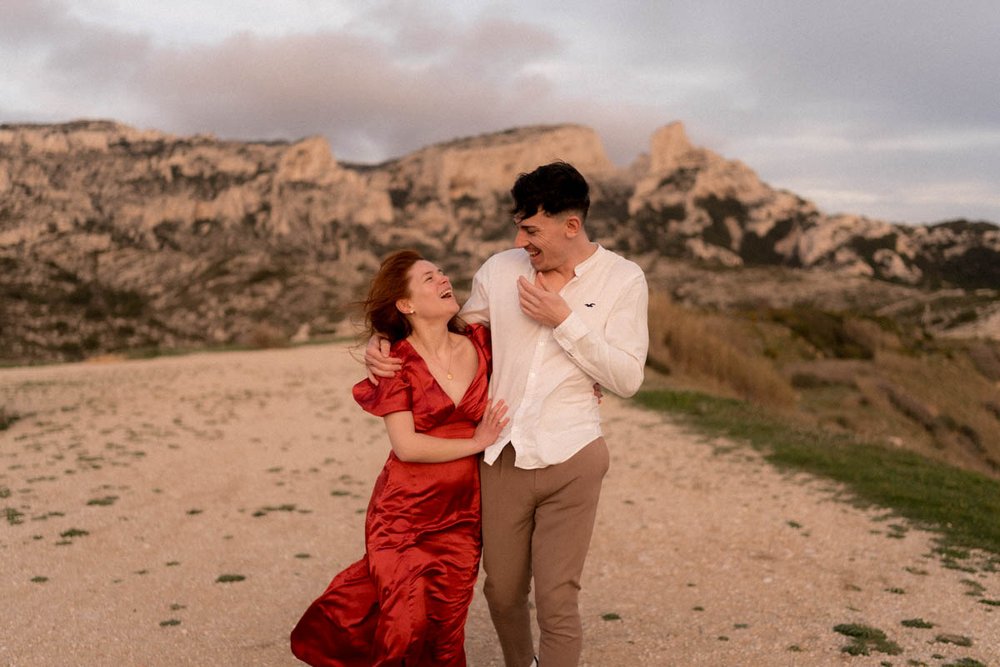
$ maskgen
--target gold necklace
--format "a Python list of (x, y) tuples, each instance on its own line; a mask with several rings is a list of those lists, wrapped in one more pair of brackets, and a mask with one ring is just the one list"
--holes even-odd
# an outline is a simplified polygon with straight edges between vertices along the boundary
[[(453, 353), (454, 347), (449, 333), (447, 341), (449, 350), (447, 369), (441, 361), (440, 357), (435, 351), (433, 354), (434, 359), (439, 366), (446, 371), (446, 376), (448, 380), (454, 380), (451, 369), (453, 358)], [(432, 351), (421, 341), (419, 345), (429, 353)]]
[(452, 363), (453, 357), (453, 345), (449, 334), (448, 341), (449, 353), (449, 357), (448, 366), (446, 370), (446, 375), (448, 380), (453, 380), (453, 376), (451, 370)]

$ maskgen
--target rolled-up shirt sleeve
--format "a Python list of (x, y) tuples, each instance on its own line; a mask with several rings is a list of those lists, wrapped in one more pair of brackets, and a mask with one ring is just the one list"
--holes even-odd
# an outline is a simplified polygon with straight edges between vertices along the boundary
[(579, 315), (573, 312), (553, 330), (554, 338), (572, 360), (586, 373), (603, 387), (623, 397), (629, 397), (636, 393), (641, 386), (648, 347), (648, 289), (644, 276), (640, 274), (628, 283), (614, 303), (603, 331), (592, 330)]

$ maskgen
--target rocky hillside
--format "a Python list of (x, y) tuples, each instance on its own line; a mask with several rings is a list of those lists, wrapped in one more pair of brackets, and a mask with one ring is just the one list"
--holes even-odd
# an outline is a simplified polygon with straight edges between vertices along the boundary
[(923, 227), (896, 225), (856, 216), (826, 216), (802, 197), (767, 186), (747, 166), (691, 144), (679, 122), (656, 131), (649, 151), (627, 169), (615, 169), (592, 129), (570, 125), (522, 128), (440, 144), (376, 166), (339, 163), (322, 137), (293, 142), (234, 142), (203, 135), (180, 137), (104, 121), (79, 121), (61, 125), (0, 125), (0, 362), (19, 362), (79, 358), (107, 351), (223, 343), (266, 337), (306, 336), (334, 332), (386, 251), (404, 246), (416, 247), (441, 264), (461, 283), (487, 255), (509, 245), (508, 189), (517, 174), (557, 158), (574, 163), (594, 183), (592, 234), (606, 245), (635, 257), (648, 268), (652, 281), (697, 304), (743, 295), (750, 299), (774, 297), (773, 289), (755, 295), (746, 279), (733, 279), (732, 267), (783, 267), (790, 293), (808, 297), (811, 288), (841, 294), (843, 285), (860, 295), (879, 294), (877, 308), (911, 302), (927, 320), (927, 304), (945, 303), (948, 314), (924, 323), (940, 332), (966, 326), (972, 334), (1000, 337), (1000, 228), (990, 224), (958, 221)]

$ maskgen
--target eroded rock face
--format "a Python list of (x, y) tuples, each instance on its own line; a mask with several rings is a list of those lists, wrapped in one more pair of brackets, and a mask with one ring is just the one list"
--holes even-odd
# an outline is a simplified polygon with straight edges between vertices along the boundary
[(958, 284), (967, 287), (1000, 287), (1000, 229), (990, 224), (957, 222), (925, 227), (897, 225), (853, 215), (825, 216), (811, 203), (791, 193), (769, 187), (747, 166), (691, 144), (681, 123), (671, 123), (653, 134), (648, 170), (639, 179), (628, 203), (629, 215), (646, 230), (666, 225), (664, 253), (682, 247), (692, 256), (731, 265), (779, 265), (829, 269), (912, 285)]
[(953, 284), (965, 288), (1000, 289), (1000, 229), (989, 224), (956, 222), (927, 227), (905, 227), (853, 216), (826, 216), (807, 200), (765, 185), (747, 166), (691, 144), (680, 122), (668, 125), (653, 134), (650, 152), (627, 169), (614, 168), (593, 129), (571, 125), (528, 127), (438, 144), (377, 166), (338, 163), (325, 139), (316, 136), (295, 142), (233, 142), (202, 135), (181, 137), (106, 121), (80, 121), (57, 125), (3, 125), (0, 134), (0, 360), (67, 359), (120, 348), (162, 347), (242, 340), (263, 324), (287, 332), (330, 333), (363, 292), (381, 257), (394, 248), (416, 247), (462, 282), (491, 253), (510, 246), (509, 187), (518, 174), (559, 158), (576, 165), (592, 182), (594, 203), (588, 224), (591, 234), (605, 245), (640, 259), (653, 272), (660, 257), (682, 257), (730, 267), (776, 265), (819, 269), (913, 285)]

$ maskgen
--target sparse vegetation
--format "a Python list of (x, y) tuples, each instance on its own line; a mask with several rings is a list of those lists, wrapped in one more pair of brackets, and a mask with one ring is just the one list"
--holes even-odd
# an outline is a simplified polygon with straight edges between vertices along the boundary
[(748, 356), (711, 331), (708, 322), (693, 311), (674, 304), (662, 293), (654, 292), (650, 294), (649, 317), (650, 341), (649, 365), (658, 371), (668, 374), (678, 371), (707, 379), (741, 398), (757, 404), (783, 408), (795, 404), (795, 395), (789, 383), (765, 361)]
[[(860, 434), (929, 456), (943, 462), (1000, 478), (1000, 391), (994, 378), (1000, 371), (1000, 346), (993, 342), (932, 338), (924, 327), (926, 311), (892, 311), (892, 316), (861, 311), (834, 311), (807, 304), (777, 308), (750, 303), (730, 312), (702, 313), (673, 303), (662, 293), (653, 291), (650, 300), (650, 369), (663, 375), (646, 386), (695, 389), (714, 395), (738, 398), (773, 410), (783, 418), (834, 432)], [(956, 303), (969, 308), (968, 297)], [(955, 305), (944, 299), (942, 307)]]
[(814, 349), (816, 354), (837, 359), (871, 359), (874, 354), (871, 344), (856, 326), (852, 327), (850, 320), (838, 313), (829, 312), (813, 307), (805, 306), (797, 308), (776, 309), (767, 313), (770, 319), (787, 327), (798, 336), (808, 342)]
[(85, 536), (89, 535), (89, 532), (85, 530), (74, 528), (72, 528), (60, 533), (60, 537), (68, 539), (70, 538), (77, 537)]
[(898, 644), (888, 639), (884, 632), (876, 628), (858, 624), (841, 624), (834, 627), (834, 631), (851, 638), (852, 642), (845, 646), (840, 650), (853, 656), (862, 655), (869, 656), (872, 650), (890, 655), (900, 655), (902, 651)]
[(966, 593), (965, 594), (972, 597), (981, 597), (986, 592), (986, 588), (982, 584), (977, 581), (969, 579), (963, 579), (960, 583), (967, 587)]
[(216, 583), (231, 583), (243, 581), (247, 578), (243, 575), (235, 574), (220, 574), (216, 580)]
[(987, 667), (985, 664), (972, 658), (965, 657), (953, 662), (942, 664), (942, 667)]
[(287, 334), (279, 328), (267, 322), (260, 322), (245, 336), (245, 343), (251, 347), (257, 349), (261, 349), (285, 347), (289, 346), (289, 338)]
[(973, 643), (971, 638), (962, 635), (952, 634), (940, 634), (935, 637), (935, 642), (939, 643), (950, 644), (963, 647), (971, 647)]
[(640, 404), (682, 416), (709, 433), (747, 442), (762, 452), (767, 460), (779, 466), (803, 471), (832, 479), (843, 484), (857, 503), (885, 507), (920, 525), (940, 532), (945, 543), (957, 547), (978, 548), (1000, 555), (1000, 524), (995, 520), (1000, 514), (1000, 481), (979, 474), (940, 464), (915, 453), (866, 442), (850, 435), (830, 433), (781, 421), (760, 408), (737, 400), (718, 398), (695, 392), (664, 390), (645, 390), (636, 396)]
[(0, 431), (3, 431), (7, 429), (20, 418), (20, 415), (12, 411), (10, 411), (4, 406), (0, 406)]
[(257, 517), (261, 517), (273, 512), (294, 512), (298, 510), (295, 504), (283, 504), (278, 506), (268, 506), (262, 507), (253, 512), (252, 516)]

